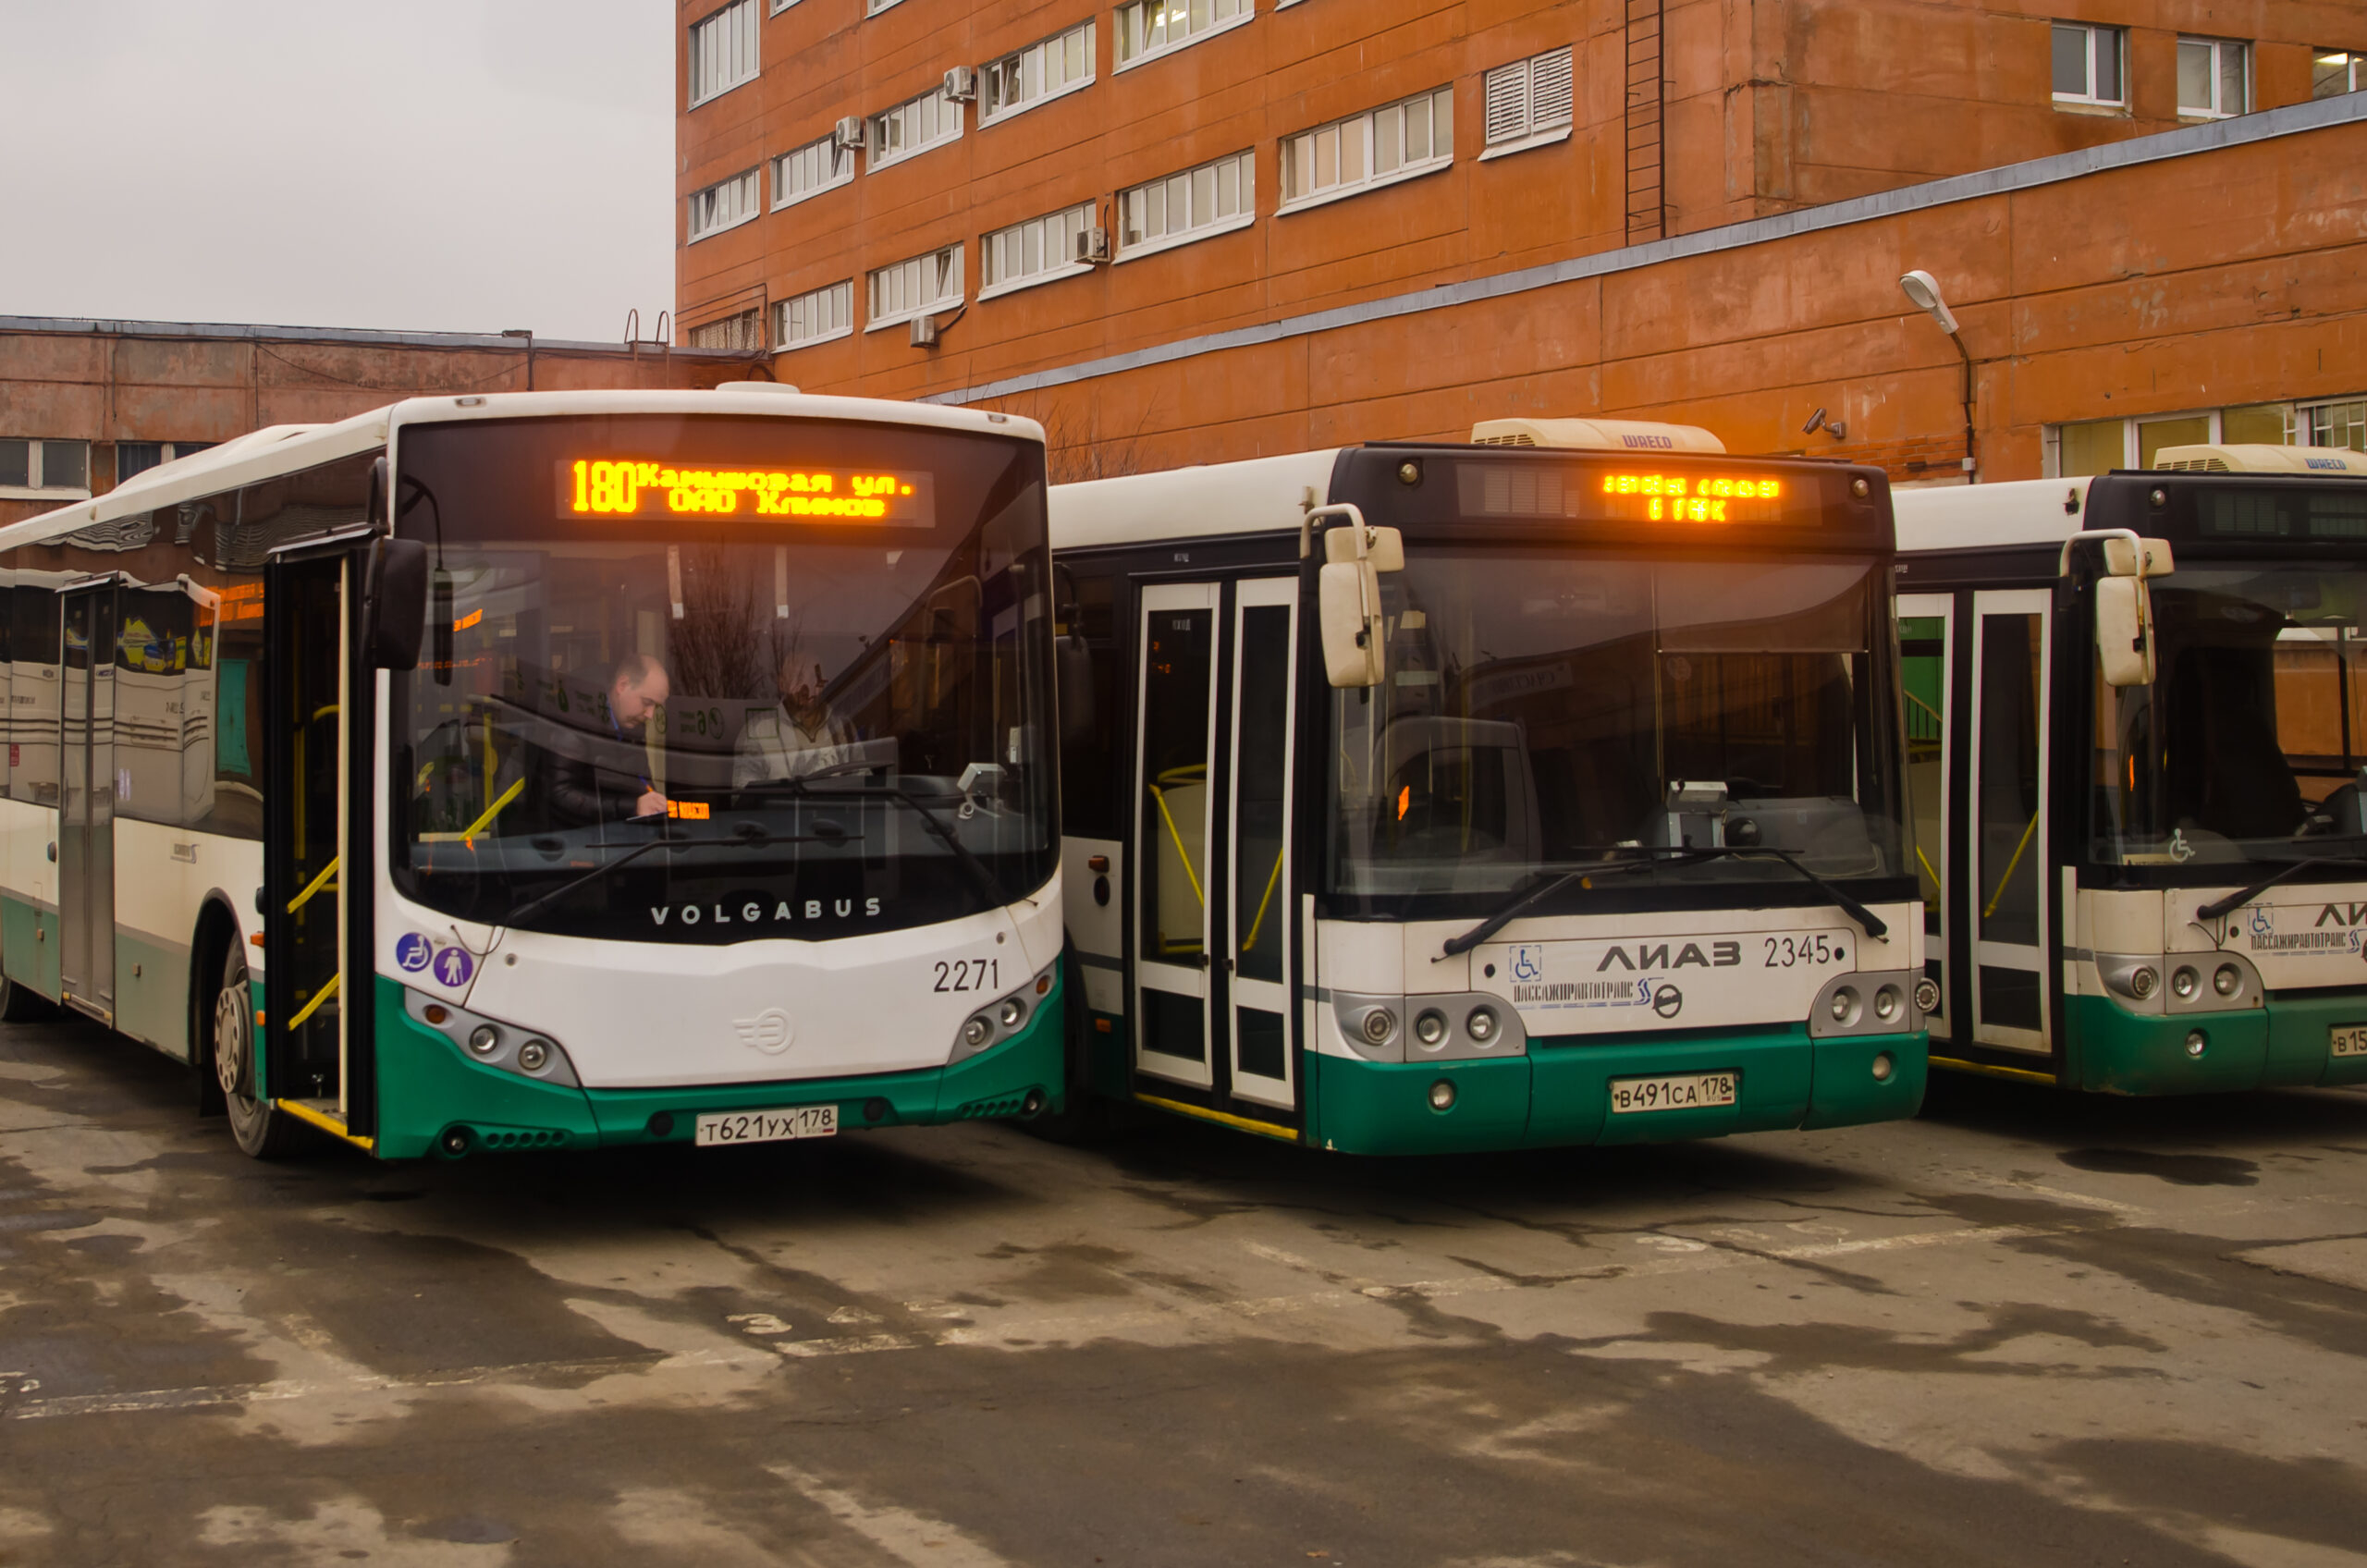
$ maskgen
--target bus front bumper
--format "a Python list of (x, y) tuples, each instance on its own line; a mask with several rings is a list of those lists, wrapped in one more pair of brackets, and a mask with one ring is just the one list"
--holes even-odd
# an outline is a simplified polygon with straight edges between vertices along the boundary
[[(1530, 1039), (1525, 1058), (1380, 1065), (1327, 1056), (1310, 1057), (1314, 1142), (1326, 1148), (1362, 1154), (1410, 1154), (1693, 1139), (1751, 1132), (1839, 1126), (1912, 1117), (1921, 1104), (1928, 1068), (1927, 1037), (1919, 1033), (1818, 1038), (1798, 1024), (1789, 1028), (1705, 1031), (1682, 1036)], [(1731, 1072), (1737, 1077), (1735, 1102), (1725, 1106), (1619, 1113), (1611, 1110), (1613, 1080)], [(1453, 1086), (1451, 1107), (1434, 1109), (1432, 1087), (1443, 1080)]]
[(1065, 1094), (1062, 983), (1056, 973), (1053, 986), (1017, 1034), (980, 1054), (936, 1070), (826, 1079), (647, 1089), (586, 1089), (530, 1079), (470, 1060), (448, 1040), (406, 1015), (399, 984), (379, 977), (376, 1024), (379, 1106), (375, 1152), (382, 1158), (692, 1142), (698, 1114), (835, 1105), (841, 1132), (1025, 1115), (1031, 1096), (1041, 1111), (1060, 1110)]
[[(2367, 1026), (2367, 988), (2270, 992), (2265, 1007), (2167, 1015), (2133, 1013), (2107, 995), (2066, 998), (2073, 1084), (2089, 1091), (2135, 1096), (2238, 1092), (2270, 1087), (2334, 1086), (2367, 1082), (2367, 1055), (2337, 1057), (2332, 1053), (2333, 1032), (2340, 1026)], [(2194, 1035), (2201, 1035), (2201, 1051), (2189, 1047)]]

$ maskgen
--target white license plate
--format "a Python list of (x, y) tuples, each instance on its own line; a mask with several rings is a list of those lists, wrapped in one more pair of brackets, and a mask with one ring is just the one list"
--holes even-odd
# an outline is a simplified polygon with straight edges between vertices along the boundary
[(835, 1104), (783, 1109), (700, 1114), (695, 1121), (694, 1144), (708, 1146), (833, 1136), (838, 1131), (838, 1108)]
[(1739, 1074), (1730, 1072), (1715, 1072), (1612, 1080), (1610, 1086), (1612, 1113), (1621, 1114), (1729, 1106), (1737, 1104)]
[(2367, 1024), (2332, 1026), (2330, 1033), (2331, 1054), (2336, 1058), (2367, 1056)]

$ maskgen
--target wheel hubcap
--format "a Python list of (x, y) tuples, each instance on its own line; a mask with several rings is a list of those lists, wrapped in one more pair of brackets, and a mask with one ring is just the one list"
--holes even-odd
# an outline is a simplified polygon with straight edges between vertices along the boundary
[(242, 1100), (252, 1098), (249, 1088), (251, 1031), (250, 1003), (239, 986), (226, 986), (217, 997), (215, 1022), (215, 1062), (217, 1078), (226, 1094)]

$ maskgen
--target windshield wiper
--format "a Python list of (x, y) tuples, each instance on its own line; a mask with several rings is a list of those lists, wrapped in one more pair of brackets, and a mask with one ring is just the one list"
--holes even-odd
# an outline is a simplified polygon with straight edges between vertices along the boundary
[(1668, 864), (1684, 865), (1718, 858), (1771, 858), (1781, 863), (1821, 890), (1875, 939), (1886, 939), (1888, 926), (1866, 904), (1803, 865), (1787, 851), (1763, 847), (1718, 846), (1704, 848), (1668, 846), (1618, 846), (1612, 852), (1675, 857), (1666, 862), (1650, 859), (1614, 862), (1571, 871), (1517, 897), (1470, 929), (1445, 942), (1441, 957), (1458, 956), (1490, 938), (1527, 908), (1579, 879)]
[(2302, 859), (2286, 864), (2271, 875), (2222, 898), (2199, 907), (2195, 914), (2200, 921), (2215, 920), (2235, 911), (2270, 888), (2307, 870), (2320, 867), (2360, 864), (2361, 856), (2336, 857), (2319, 856)]
[(764, 847), (776, 844), (811, 842), (836, 844), (859, 839), (861, 835), (837, 834), (782, 835), (745, 831), (744, 827), (727, 837), (690, 838), (668, 834), (660, 836), (588, 871), (512, 909), (496, 924), (511, 927), (574, 890), (602, 877), (659, 848), (677, 850), (720, 847)]

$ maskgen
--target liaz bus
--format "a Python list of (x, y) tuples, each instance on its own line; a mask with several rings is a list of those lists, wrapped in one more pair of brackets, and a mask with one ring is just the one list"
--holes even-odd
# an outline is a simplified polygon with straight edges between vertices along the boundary
[(420, 398), (329, 425), (271, 427), (148, 472), (100, 497), (0, 530), (8, 733), (0, 829), (0, 1006), (11, 1019), (59, 1003), (185, 1061), (245, 1151), (268, 1158), (325, 1132), (384, 1158), (674, 1141), (713, 1145), (1040, 1111), (1061, 1093), (1063, 993), (1042, 434), (1010, 416), (807, 396), (753, 383), (717, 390)]
[(2165, 449), (2155, 471), (1899, 493), (1899, 621), (1929, 971), (1941, 995), (1931, 1020), (1935, 1064), (2100, 1092), (2157, 1094), (2367, 1082), (2367, 460), (2351, 452), (2267, 446)]
[(1911, 1116), (1922, 1096), (1921, 934), (1903, 833), (1902, 745), (1889, 607), (1893, 539), (1885, 478), (1878, 469), (1728, 456), (1705, 430), (1604, 422), (1504, 421), (1479, 427), (1473, 445), (1381, 443), (1057, 486), (1051, 494), (1062, 725), (1069, 930), (1083, 984), (1071, 1088), (1332, 1150), (1384, 1153), (1681, 1138)]

